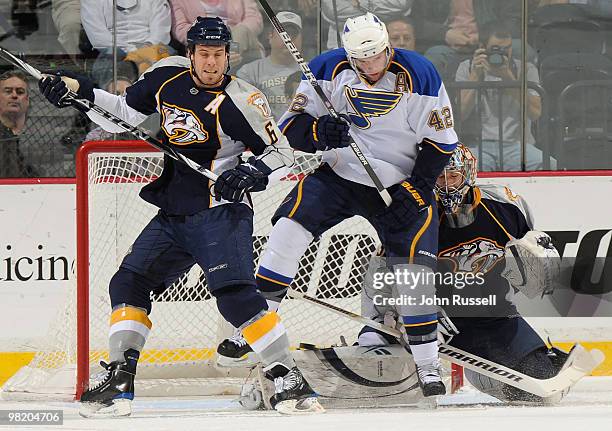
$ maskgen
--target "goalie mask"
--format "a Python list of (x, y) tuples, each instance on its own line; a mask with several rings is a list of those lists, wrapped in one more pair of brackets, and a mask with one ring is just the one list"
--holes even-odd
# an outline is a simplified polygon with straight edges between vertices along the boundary
[(347, 19), (342, 34), (342, 41), (347, 57), (352, 68), (360, 75), (365, 76), (364, 71), (360, 69), (356, 61), (369, 59), (383, 52), (386, 52), (386, 61), (380, 72), (385, 70), (389, 63), (391, 58), (391, 50), (388, 33), (385, 24), (377, 17), (369, 12), (363, 15)]
[[(443, 171), (438, 178), (434, 189), (438, 200), (445, 213), (449, 218), (452, 216), (460, 216), (464, 209), (467, 200), (466, 197), (474, 186), (477, 178), (476, 159), (472, 152), (464, 144), (459, 143)], [(465, 210), (471, 210), (471, 204), (470, 208)]]

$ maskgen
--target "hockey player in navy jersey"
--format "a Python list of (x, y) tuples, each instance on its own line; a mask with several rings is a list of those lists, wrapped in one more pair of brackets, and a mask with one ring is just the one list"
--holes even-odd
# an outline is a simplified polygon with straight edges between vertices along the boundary
[[(568, 354), (556, 348), (549, 349), (533, 329), (520, 315), (512, 299), (514, 293), (520, 291), (530, 298), (538, 298), (551, 291), (558, 273), (559, 255), (547, 234), (533, 230), (533, 220), (526, 202), (507, 187), (495, 185), (476, 185), (476, 159), (467, 147), (459, 144), (444, 171), (437, 180), (436, 191), (440, 221), (439, 230), (438, 273), (480, 273), (485, 281), (481, 283), (475, 279), (466, 285), (438, 284), (437, 298), (451, 298), (454, 294), (464, 298), (495, 298), (494, 304), (490, 303), (470, 306), (449, 302), (449, 306), (442, 302), (445, 315), (439, 319), (444, 325), (444, 333), (448, 344), (537, 378), (546, 379), (554, 376), (564, 365)], [(545, 400), (470, 370), (465, 370), (466, 376), (475, 387), (503, 401), (555, 402), (560, 400), (561, 394)], [(373, 296), (391, 294), (364, 284), (362, 315), (382, 322), (398, 315), (392, 308), (376, 306), (382, 302)], [(398, 341), (367, 326), (361, 331), (358, 341), (361, 346), (384, 345)], [(380, 266), (379, 258), (374, 257), (370, 265)], [(524, 269), (519, 270), (517, 263)]]
[[(130, 415), (137, 361), (152, 326), (150, 291), (160, 292), (197, 263), (204, 269), (209, 290), (216, 299), (219, 311), (225, 319), (240, 330), (255, 352), (259, 354), (268, 377), (275, 380), (276, 391), (270, 403), (282, 412), (321, 411), (316, 396), (301, 374), (289, 352), (289, 342), (284, 327), (275, 311), (268, 311), (265, 299), (257, 290), (254, 275), (252, 238), (253, 214), (247, 194), (265, 189), (271, 172), (293, 163), (292, 152), (272, 117), (268, 103), (260, 91), (244, 81), (228, 74), (231, 33), (220, 18), (199, 17), (187, 34), (188, 58), (172, 57), (158, 63), (127, 89), (124, 98), (93, 88), (92, 83), (81, 77), (66, 79), (58, 75), (44, 77), (39, 84), (42, 93), (57, 107), (69, 106), (66, 96), (70, 87), (79, 97), (88, 99), (132, 124), (141, 123), (150, 113), (159, 112), (165, 141), (186, 156), (219, 175), (211, 191), (211, 183), (198, 173), (166, 156), (161, 176), (141, 190), (140, 197), (160, 209), (136, 240), (111, 281), (109, 289), (112, 308), (109, 340), (110, 364), (102, 363), (108, 374), (97, 386), (90, 388), (81, 396), (81, 413), (86, 416)], [(90, 118), (111, 132), (117, 127), (90, 111)], [(256, 155), (244, 162), (239, 158), (247, 146)]]
[[(412, 51), (391, 48), (385, 26), (375, 15), (369, 13), (347, 20), (342, 34), (343, 48), (330, 51), (313, 59), (309, 64), (321, 87), (343, 119), (331, 117), (307, 80), (302, 80), (292, 104), (281, 120), (281, 128), (293, 148), (310, 153), (322, 151), (322, 164), (316, 171), (302, 179), (284, 200), (273, 217), (274, 226), (256, 276), (258, 287), (267, 299), (271, 309), (276, 309), (296, 274), (300, 258), (312, 240), (344, 220), (357, 215), (364, 217), (374, 226), (390, 257), (390, 265), (410, 271), (434, 271), (437, 251), (437, 213), (432, 209), (434, 184), (456, 145), (451, 105), (444, 86), (434, 66), (422, 56)], [(442, 394), (445, 388), (440, 378), (437, 345), (437, 316), (434, 307), (402, 307), (401, 315), (415, 359), (421, 388), (426, 396)], [(392, 204), (386, 207), (349, 145), (349, 130), (393, 199)], [(223, 341), (218, 350), (220, 354), (238, 357), (250, 348), (237, 337)], [(426, 283), (414, 287), (424, 295), (432, 295), (435, 287)]]

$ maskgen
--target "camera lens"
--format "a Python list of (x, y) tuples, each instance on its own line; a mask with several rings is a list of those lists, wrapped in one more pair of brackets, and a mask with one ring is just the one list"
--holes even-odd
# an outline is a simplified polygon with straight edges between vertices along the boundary
[(504, 62), (504, 58), (501, 54), (495, 53), (488, 55), (488, 61), (491, 65), (498, 66), (503, 64)]

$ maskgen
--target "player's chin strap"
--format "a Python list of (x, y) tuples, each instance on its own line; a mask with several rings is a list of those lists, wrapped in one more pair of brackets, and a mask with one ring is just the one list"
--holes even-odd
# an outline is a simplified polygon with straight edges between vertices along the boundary
[(540, 231), (530, 231), (522, 238), (509, 241), (505, 247), (505, 259), (506, 265), (502, 275), (512, 286), (530, 299), (543, 296), (552, 293), (559, 279), (561, 271), (560, 267), (561, 257), (555, 248), (549, 235)]
[[(446, 344), (439, 344), (439, 353), (441, 358), (460, 365), (466, 368), (540, 397), (545, 398), (565, 391), (586, 375), (590, 374), (605, 359), (605, 355), (598, 349), (587, 350), (577, 343), (573, 346), (566, 362), (567, 367), (559, 372), (556, 376), (548, 379), (538, 379)], [(396, 329), (320, 300), (291, 289), (287, 292), (291, 296), (308, 302), (330, 311), (398, 338), (402, 344), (402, 333)]]

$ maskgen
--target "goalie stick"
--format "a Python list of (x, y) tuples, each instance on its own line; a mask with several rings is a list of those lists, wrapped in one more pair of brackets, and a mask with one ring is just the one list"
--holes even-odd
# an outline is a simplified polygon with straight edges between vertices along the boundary
[[(578, 344), (574, 345), (566, 361), (566, 367), (553, 377), (548, 379), (538, 379), (446, 344), (440, 344), (439, 349), (440, 357), (474, 371), (509, 385), (543, 398), (546, 398), (566, 390), (602, 363), (605, 357), (603, 353), (597, 349), (587, 350)], [(395, 337), (404, 342), (400, 331), (352, 312), (291, 289), (287, 293), (292, 297), (306, 301), (368, 326)]]
[[(328, 97), (326, 96), (302, 55), (295, 45), (266, 0), (258, 0), (259, 4), (261, 5), (281, 39), (321, 100), (331, 116), (337, 120), (340, 116), (331, 103)], [(392, 199), (389, 193), (385, 188), (365, 156), (355, 141), (353, 137), (350, 138), (350, 147), (374, 184), (381, 197), (387, 206), (391, 205)]]
[[(216, 181), (218, 177), (215, 173), (203, 167), (199, 164), (178, 152), (171, 146), (150, 136), (144, 129), (130, 124), (87, 99), (78, 98), (77, 94), (70, 90), (67, 96), (67, 98), (71, 103), (87, 110), (91, 110), (117, 126), (130, 133), (140, 140), (143, 140), (162, 152), (175, 160), (184, 164), (203, 175), (212, 181)], [(37, 69), (0, 46), (0, 57), (38, 80), (43, 79), (43, 74)]]

